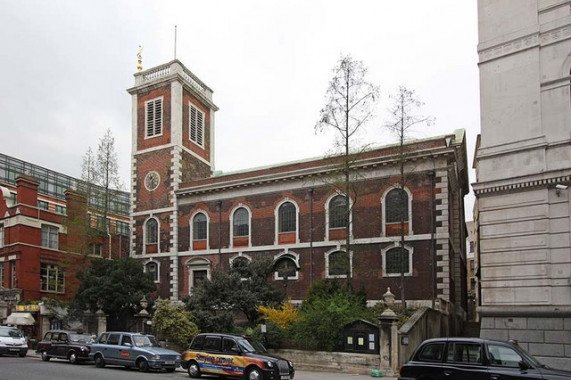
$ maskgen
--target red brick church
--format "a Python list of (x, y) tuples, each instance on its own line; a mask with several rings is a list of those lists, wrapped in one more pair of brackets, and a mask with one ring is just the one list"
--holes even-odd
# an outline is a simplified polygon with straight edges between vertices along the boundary
[[(463, 130), (408, 143), (405, 168), (411, 173), (403, 190), (399, 186), (398, 146), (384, 146), (360, 154), (354, 164), (358, 174), (355, 189), (349, 200), (351, 213), (347, 219), (345, 195), (331, 186), (329, 180), (339, 166), (340, 157), (311, 159), (230, 173), (216, 172), (214, 166), (215, 106), (212, 90), (179, 61), (174, 61), (135, 74), (135, 85), (127, 91), (132, 95), (132, 218), (131, 255), (142, 260), (147, 271), (154, 274), (161, 298), (180, 300), (214, 271), (262, 256), (271, 257), (275, 265), (274, 281), (286, 285), (287, 296), (294, 301), (301, 301), (314, 281), (330, 278), (350, 279), (356, 289), (364, 288), (371, 303), (381, 299), (388, 287), (399, 299), (402, 269), (404, 273), (407, 304), (418, 306), (444, 305), (459, 316), (466, 312), (466, 236), (463, 200), (469, 189), (465, 134)], [(351, 235), (350, 251), (345, 250), (346, 225)], [(401, 225), (406, 232), (401, 246)]]

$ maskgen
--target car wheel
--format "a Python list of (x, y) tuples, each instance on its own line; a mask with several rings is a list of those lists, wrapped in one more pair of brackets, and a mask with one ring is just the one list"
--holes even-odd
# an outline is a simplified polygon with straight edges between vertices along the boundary
[(41, 354), (41, 359), (44, 361), (48, 361), (50, 360), (50, 356), (48, 355), (46, 351), (42, 351)]
[(193, 378), (197, 378), (201, 377), (201, 374), (199, 366), (197, 362), (193, 361), (192, 361), (189, 363), (188, 370), (189, 377)]
[(105, 367), (105, 361), (102, 355), (96, 355), (94, 359), (95, 365), (96, 367), (101, 368)]
[(142, 359), (137, 362), (137, 366), (139, 370), (139, 371), (143, 372), (147, 372), (149, 370), (149, 366), (147, 361), (143, 359)]
[(68, 359), (71, 364), (77, 364), (77, 356), (75, 352), (76, 351), (69, 352)]
[(263, 379), (262, 374), (259, 368), (255, 367), (253, 367), (247, 372), (246, 379), (244, 380), (261, 380)]

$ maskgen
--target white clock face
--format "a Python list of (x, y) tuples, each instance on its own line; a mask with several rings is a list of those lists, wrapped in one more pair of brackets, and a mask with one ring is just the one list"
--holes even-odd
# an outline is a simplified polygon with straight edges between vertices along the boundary
[(144, 182), (147, 190), (151, 191), (155, 190), (158, 186), (159, 184), (160, 178), (159, 174), (155, 171), (149, 171), (146, 176)]

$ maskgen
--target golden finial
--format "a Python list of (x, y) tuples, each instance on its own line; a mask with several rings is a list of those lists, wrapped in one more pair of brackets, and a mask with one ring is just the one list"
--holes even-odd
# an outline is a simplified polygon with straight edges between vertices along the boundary
[(141, 45), (139, 45), (137, 56), (137, 63), (138, 61), (137, 68), (138, 72), (140, 72), (143, 70), (142, 61), (142, 53), (143, 49)]

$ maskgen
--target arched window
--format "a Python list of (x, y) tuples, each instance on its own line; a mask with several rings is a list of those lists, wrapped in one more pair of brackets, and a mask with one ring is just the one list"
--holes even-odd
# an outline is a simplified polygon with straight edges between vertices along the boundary
[(384, 269), (383, 271), (386, 276), (394, 276), (402, 274), (406, 275), (410, 275), (412, 271), (411, 258), (411, 251), (404, 247), (398, 247), (391, 248), (384, 252), (383, 263)]
[(158, 223), (156, 219), (152, 218), (148, 220), (147, 221), (145, 227), (146, 244), (154, 244), (158, 243)]
[(279, 207), (278, 214), (278, 233), (295, 232), (297, 228), (297, 220), (296, 209), (295, 205), (291, 202), (285, 202)]
[(296, 257), (290, 254), (282, 254), (281, 256), (277, 257), (275, 263), (274, 262), (275, 278), (276, 280), (285, 279), (291, 280), (298, 279), (298, 271), (299, 267)]
[(344, 251), (335, 251), (329, 253), (326, 255), (327, 275), (329, 277), (347, 277), (351, 272), (351, 263), (350, 256)]
[(235, 237), (245, 236), (249, 236), (249, 213), (244, 207), (240, 207), (234, 212), (233, 219), (233, 233)]
[(337, 195), (331, 199), (329, 203), (329, 228), (345, 228), (348, 224), (348, 211), (346, 199), (345, 195)]
[(393, 223), (408, 222), (409, 218), (409, 212), (408, 205), (409, 201), (407, 192), (400, 188), (394, 188), (387, 193), (385, 199), (385, 223)]
[(239, 257), (235, 257), (231, 262), (231, 265), (233, 269), (241, 268), (246, 267), (249, 265), (250, 261), (247, 257), (241, 256), (237, 256)]
[(203, 240), (207, 239), (207, 219), (205, 214), (203, 213), (199, 213), (194, 216), (193, 221), (193, 240)]
[(154, 282), (158, 282), (159, 280), (159, 275), (158, 264), (155, 262), (148, 262), (145, 267), (145, 271), (150, 274), (151, 274), (152, 277)]
[(250, 259), (245, 256), (238, 256), (233, 258), (230, 262), (231, 266), (231, 272), (238, 273), (243, 281), (251, 276), (250, 266)]

